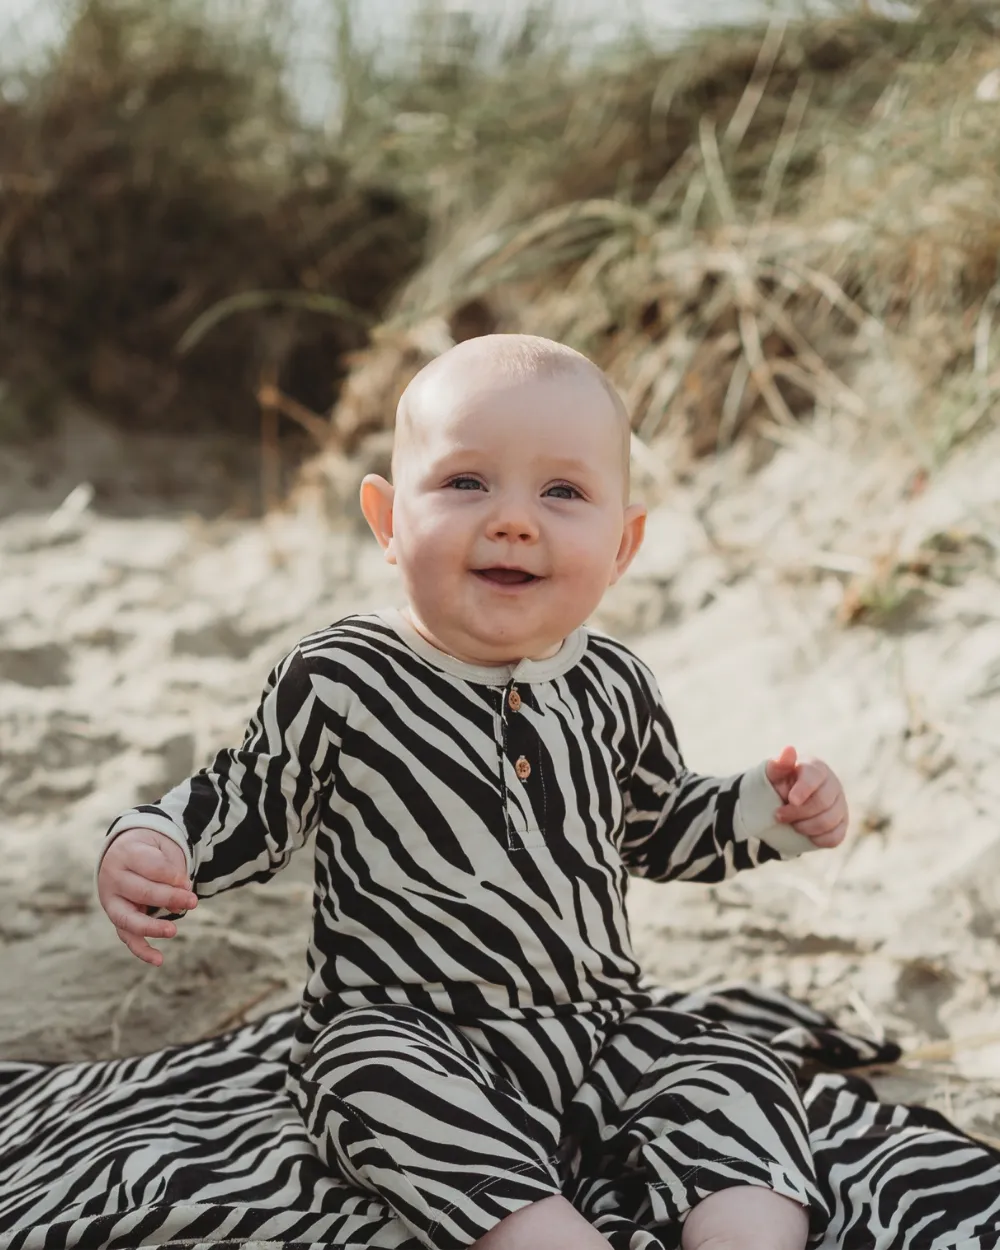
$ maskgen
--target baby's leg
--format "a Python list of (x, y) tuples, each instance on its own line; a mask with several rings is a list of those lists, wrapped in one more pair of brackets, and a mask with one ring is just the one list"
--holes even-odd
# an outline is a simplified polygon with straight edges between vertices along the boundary
[(653, 1233), (659, 1225), (682, 1225), (682, 1250), (803, 1250), (809, 1231), (820, 1231), (828, 1211), (816, 1179), (805, 1111), (792, 1074), (774, 1051), (744, 1036), (664, 1006), (652, 1006), (629, 1016), (606, 1042), (588, 1076), (568, 1107), (563, 1127), (579, 1148), (571, 1168), (573, 1205), (604, 1233), (624, 1222)]
[[(554, 1165), (559, 1125), (555, 1115), (535, 1107), (454, 1026), (434, 1014), (403, 1004), (346, 1010), (321, 1032), (301, 1072), (290, 1077), (289, 1090), (319, 1155), (332, 1171), (382, 1199), (423, 1244), (436, 1250), (467, 1250), (507, 1219), (560, 1193), (560, 1180)], [(538, 1250), (555, 1250), (556, 1243), (543, 1233)], [(533, 1232), (516, 1244), (531, 1250)], [(530, 1224), (543, 1218), (535, 1213), (520, 1218)], [(576, 1237), (573, 1249), (587, 1245)]]
[(751, 1186), (725, 1189), (706, 1197), (689, 1212), (682, 1231), (682, 1250), (804, 1250), (809, 1232), (809, 1218), (804, 1207), (770, 1190)]
[[(566, 1199), (560, 1196), (552, 1196), (519, 1210), (508, 1216), (475, 1244), (472, 1250), (608, 1250), (610, 1243), (585, 1220)], [(775, 1250), (784, 1250), (783, 1242), (779, 1248), (776, 1243)]]

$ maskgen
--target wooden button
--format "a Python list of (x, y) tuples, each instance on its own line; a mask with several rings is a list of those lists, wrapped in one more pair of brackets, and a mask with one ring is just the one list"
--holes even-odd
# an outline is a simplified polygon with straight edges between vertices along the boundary
[(527, 759), (522, 756), (516, 761), (515, 768), (516, 774), (521, 781), (527, 780), (531, 773), (531, 766)]
[(512, 688), (508, 697), (508, 705), (511, 711), (515, 713), (519, 711), (522, 705), (522, 700), (520, 695), (516, 688)]

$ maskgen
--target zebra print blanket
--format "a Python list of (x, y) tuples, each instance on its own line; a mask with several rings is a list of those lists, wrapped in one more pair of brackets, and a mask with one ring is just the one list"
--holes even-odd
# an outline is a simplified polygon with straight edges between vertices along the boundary
[[(0, 1250), (401, 1250), (420, 1250), (419, 1244), (379, 1201), (328, 1175), (315, 1155), (282, 1087), (296, 1013), (283, 1011), (221, 1037), (132, 1058), (74, 1064), (0, 1063)], [(869, 1085), (847, 1069), (891, 1062), (900, 1054), (892, 1044), (877, 1045), (837, 1029), (831, 1020), (781, 995), (743, 985), (673, 998), (676, 1009), (694, 1011), (770, 1043), (800, 1073), (820, 1180), (834, 1214), (819, 1247), (832, 1250), (1000, 1250), (1000, 1154), (962, 1134), (940, 1115), (925, 1109), (880, 1104)], [(677, 1238), (634, 1229), (609, 1235), (615, 1250), (672, 1250)]]

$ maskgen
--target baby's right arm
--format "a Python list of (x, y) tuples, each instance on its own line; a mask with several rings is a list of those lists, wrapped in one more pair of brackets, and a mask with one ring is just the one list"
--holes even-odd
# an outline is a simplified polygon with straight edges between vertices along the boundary
[(252, 880), (263, 881), (284, 866), (293, 851), (304, 844), (318, 820), (324, 792), (336, 766), (340, 743), (332, 711), (317, 695), (310, 670), (298, 646), (272, 672), (240, 748), (219, 752), (212, 764), (173, 789), (156, 804), (131, 809), (112, 824), (99, 861), (98, 890), (102, 905), (133, 954), (154, 964), (162, 961), (145, 938), (173, 936), (176, 932), (171, 916), (189, 909), (192, 891), (202, 898)]

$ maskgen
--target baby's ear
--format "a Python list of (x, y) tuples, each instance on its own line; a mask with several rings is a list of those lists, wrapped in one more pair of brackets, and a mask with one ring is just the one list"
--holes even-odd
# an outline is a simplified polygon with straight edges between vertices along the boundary
[(379, 544), (385, 553), (386, 560), (390, 563), (395, 564), (395, 555), (393, 549), (393, 515), (394, 487), (385, 478), (375, 474), (369, 474), (362, 481), (360, 491), (360, 501), (363, 514)]
[(615, 561), (609, 585), (614, 585), (625, 572), (638, 552), (644, 537), (647, 511), (643, 504), (630, 504), (625, 508), (623, 531), (620, 546)]

